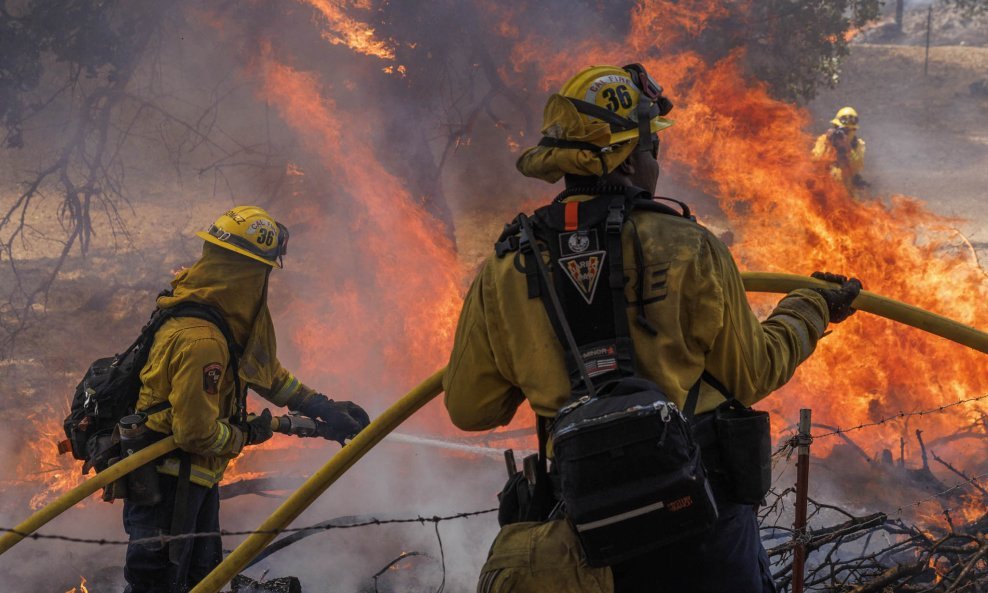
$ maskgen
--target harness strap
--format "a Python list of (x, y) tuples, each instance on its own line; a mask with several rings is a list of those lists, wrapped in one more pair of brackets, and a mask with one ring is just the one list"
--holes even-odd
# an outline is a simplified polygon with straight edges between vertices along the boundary
[(167, 400), (151, 406), (142, 410), (137, 411), (142, 412), (148, 416), (150, 416), (164, 411), (171, 408), (172, 406), (171, 402)]
[(543, 301), (551, 321), (563, 338), (563, 345), (569, 356), (568, 363), (574, 364), (585, 386), (590, 397), (596, 397), (596, 390), (588, 373), (578, 346), (566, 318), (565, 313), (540, 252), (534, 253), (538, 248), (529, 218), (524, 214), (519, 214), (522, 236), (522, 242), (529, 245), (530, 256), (525, 259), (530, 260), (534, 259), (541, 281), (541, 287), (549, 297), (549, 302)]
[(700, 386), (700, 379), (698, 379), (690, 389), (688, 392), (684, 405), (683, 414), (687, 421), (692, 425), (695, 415), (695, 411), (698, 403)]

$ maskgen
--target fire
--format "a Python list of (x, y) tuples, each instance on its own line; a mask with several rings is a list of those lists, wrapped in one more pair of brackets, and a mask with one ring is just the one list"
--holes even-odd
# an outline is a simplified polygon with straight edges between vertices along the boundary
[(70, 454), (60, 455), (56, 444), (65, 437), (59, 415), (51, 412), (46, 414), (32, 416), (28, 420), (35, 427), (36, 437), (28, 442), (27, 454), (21, 456), (16, 473), (22, 481), (31, 485), (34, 490), (29, 502), (30, 509), (38, 509), (59, 495), (75, 487), (85, 479), (80, 470), (80, 464)]
[(392, 61), (395, 57), (394, 47), (390, 42), (378, 39), (375, 35), (375, 29), (366, 23), (356, 19), (348, 14), (348, 10), (357, 9), (366, 11), (372, 8), (367, 0), (357, 0), (349, 2), (345, 0), (300, 0), (301, 2), (312, 5), (324, 18), (328, 27), (322, 31), (322, 38), (335, 45), (344, 45), (358, 53)]
[(90, 591), (86, 585), (87, 581), (85, 577), (81, 575), (81, 581), (79, 587), (73, 587), (69, 590), (64, 593), (90, 593)]
[[(292, 317), (303, 322), (293, 337), (304, 358), (300, 376), (313, 376), (331, 359), (336, 370), (384, 368), (397, 388), (407, 387), (423, 377), (423, 368), (435, 368), (444, 365), (459, 311), (462, 273), (452, 243), (440, 232), (441, 225), (418, 204), (402, 183), (379, 163), (366, 139), (375, 136), (374, 126), (363, 117), (345, 117), (336, 101), (322, 93), (316, 76), (291, 68), (265, 51), (255, 68), (260, 82), (259, 97), (273, 105), (334, 178), (343, 205), (324, 205), (320, 216), (309, 220), (311, 236), (331, 238), (343, 228), (350, 233), (359, 249), (344, 258), (328, 250), (325, 261), (313, 265), (331, 277), (330, 289), (321, 300), (293, 303)], [(335, 270), (356, 269), (361, 279), (333, 277)], [(387, 340), (381, 341), (382, 330), (387, 331)]]
[[(656, 40), (696, 35), (723, 11), (723, 4), (699, 0), (691, 2), (644, 1), (637, 7), (629, 36), (621, 44), (582, 39), (568, 44), (532, 36), (513, 47), (514, 71), (536, 68), (545, 73), (543, 88), (554, 89), (572, 72), (587, 64), (622, 62), (631, 46), (678, 106), (670, 116), (677, 124), (663, 133), (664, 163), (674, 180), (716, 196), (737, 240), (732, 247), (742, 269), (804, 273), (827, 269), (860, 277), (867, 288), (978, 327), (988, 327), (988, 313), (982, 305), (988, 295), (988, 283), (974, 256), (956, 239), (955, 221), (935, 215), (916, 199), (893, 195), (887, 204), (879, 200), (856, 201), (809, 160), (808, 113), (770, 98), (764, 87), (746, 79), (740, 62), (744, 52), (737, 50), (711, 65), (692, 52), (663, 52), (661, 59), (652, 57)], [(792, 382), (763, 404), (773, 411), (777, 431), (791, 423), (800, 407), (813, 407), (815, 420), (847, 427), (904, 411), (933, 407), (988, 392), (984, 355), (878, 318), (859, 314), (837, 328), (797, 372)], [(968, 415), (984, 407), (968, 406), (923, 420), (926, 430), (941, 435), (969, 422)], [(901, 422), (855, 435), (875, 450), (896, 443)], [(830, 446), (825, 440), (814, 446), (814, 454), (825, 454)]]
[[(735, 50), (714, 61), (676, 45), (699, 37), (712, 23), (748, 6), (704, 0), (643, 0), (634, 7), (625, 36), (612, 30), (566, 38), (525, 27), (526, 11), (482, 1), (493, 30), (511, 45), (508, 62), (497, 68), (505, 82), (519, 92), (551, 92), (578, 69), (591, 64), (642, 61), (678, 107), (669, 115), (677, 124), (663, 133), (662, 166), (675, 182), (715, 196), (736, 240), (731, 247), (742, 269), (802, 273), (824, 270), (858, 276), (868, 289), (982, 328), (988, 328), (988, 284), (983, 270), (955, 230), (956, 221), (936, 215), (917, 199), (901, 195), (857, 201), (808, 157), (813, 136), (807, 111), (773, 99), (761, 83), (749, 79), (743, 68), (744, 51)], [(290, 264), (312, 290), (305, 297), (287, 297), (278, 325), (301, 357), (300, 378), (333, 385), (336, 393), (383, 406), (446, 362), (465, 286), (478, 262), (461, 262), (440, 224), (410, 189), (381, 163), (374, 146), (386, 135), (368, 114), (360, 81), (329, 79), (296, 64), (277, 39), (269, 39), (243, 70), (256, 86), (256, 98), (271, 105), (309, 152), (309, 161), (291, 164), (291, 174), (309, 178), (321, 172), (332, 182), (324, 199), (294, 195), (287, 205), (289, 224), (304, 225), (310, 252)], [(804, 407), (813, 407), (815, 421), (847, 428), (911, 410), (927, 409), (988, 392), (988, 374), (983, 355), (881, 318), (859, 314), (837, 327), (783, 389), (759, 405), (771, 411), (776, 432), (782, 434)], [(306, 0), (319, 13), (324, 39), (363, 55), (394, 61), (396, 41), (378, 39), (374, 27), (350, 14), (371, 9), (367, 1)], [(920, 419), (931, 440), (970, 423), (970, 416), (988, 408), (973, 403)], [(871, 453), (898, 446), (900, 435), (911, 437), (903, 420), (854, 433), (852, 438)], [(954, 445), (950, 452), (959, 465), (984, 451)], [(813, 455), (827, 455), (838, 438), (815, 442)], [(451, 430), (437, 409), (428, 416), (434, 430)], [(985, 511), (971, 502), (958, 514), (970, 519)], [(526, 145), (520, 132), (505, 141), (512, 152)], [(538, 72), (538, 88), (527, 88), (524, 73)], [(414, 79), (414, 69), (388, 65), (391, 70)], [(756, 300), (760, 314), (777, 298)], [(520, 413), (514, 426), (531, 424), (531, 417)], [(65, 490), (69, 484), (58, 482), (48, 492)], [(381, 77), (379, 63), (367, 74)]]

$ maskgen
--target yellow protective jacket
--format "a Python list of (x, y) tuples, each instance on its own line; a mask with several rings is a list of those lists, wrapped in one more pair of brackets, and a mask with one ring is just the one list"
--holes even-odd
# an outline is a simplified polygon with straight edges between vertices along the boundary
[[(813, 290), (796, 290), (783, 298), (766, 321), (760, 323), (749, 307), (738, 268), (725, 245), (702, 226), (681, 217), (639, 210), (632, 214), (644, 249), (646, 284), (646, 313), (658, 330), (657, 337), (643, 331), (635, 321), (637, 307), (629, 307), (629, 324), (639, 373), (657, 384), (679, 406), (705, 370), (745, 405), (752, 405), (788, 381), (798, 365), (810, 355), (829, 322), (825, 299)], [(564, 403), (570, 390), (561, 347), (540, 298), (528, 299), (526, 276), (515, 268), (513, 252), (501, 259), (493, 255), (487, 259), (470, 289), (463, 306), (444, 383), (446, 406), (453, 423), (463, 430), (485, 430), (507, 424), (525, 399), (540, 416), (552, 417)], [(697, 413), (710, 411), (725, 399), (713, 386), (702, 381)], [(627, 254), (624, 261), (628, 304), (635, 303), (636, 264)], [(631, 234), (635, 225), (627, 224), (623, 232), (623, 253), (634, 254)]]
[[(172, 407), (151, 416), (148, 421), (148, 428), (163, 434), (173, 434), (180, 449), (191, 454), (193, 482), (209, 488), (219, 482), (230, 460), (238, 455), (244, 446), (245, 433), (229, 421), (236, 405), (234, 382), (229, 365), (229, 349), (222, 332), (212, 323), (197, 318), (175, 317), (165, 322), (156, 334), (147, 363), (140, 374), (142, 385), (136, 409), (143, 410), (168, 400)], [(251, 388), (274, 404), (294, 409), (314, 392), (282, 367), (276, 356), (276, 343), (266, 301), (268, 266), (206, 243), (200, 261), (177, 276), (173, 283), (173, 296), (158, 297), (158, 307), (167, 308), (189, 300), (209, 305), (223, 314), (235, 339), (245, 348), (240, 364), (242, 389)], [(175, 456), (166, 458), (159, 466), (159, 472), (178, 476), (179, 459)]]
[(830, 173), (836, 180), (840, 181), (853, 193), (855, 189), (854, 178), (861, 174), (864, 165), (865, 141), (852, 132), (845, 140), (847, 149), (845, 153), (839, 154), (831, 139), (834, 128), (817, 137), (812, 152), (813, 159), (828, 164)]

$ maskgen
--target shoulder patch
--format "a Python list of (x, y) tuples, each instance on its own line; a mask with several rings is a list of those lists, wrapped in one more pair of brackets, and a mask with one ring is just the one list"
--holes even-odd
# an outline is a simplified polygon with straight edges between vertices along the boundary
[(213, 395), (217, 394), (220, 380), (223, 368), (221, 364), (217, 362), (207, 364), (203, 368), (203, 390), (207, 393)]

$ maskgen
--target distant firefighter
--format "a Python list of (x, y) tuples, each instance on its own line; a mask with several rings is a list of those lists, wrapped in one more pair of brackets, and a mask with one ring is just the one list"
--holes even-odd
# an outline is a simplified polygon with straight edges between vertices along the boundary
[(864, 164), (865, 142), (857, 134), (859, 118), (855, 109), (848, 106), (840, 109), (831, 121), (832, 127), (817, 138), (812, 153), (814, 160), (826, 163), (832, 176), (843, 183), (852, 194), (869, 185), (861, 176)]

